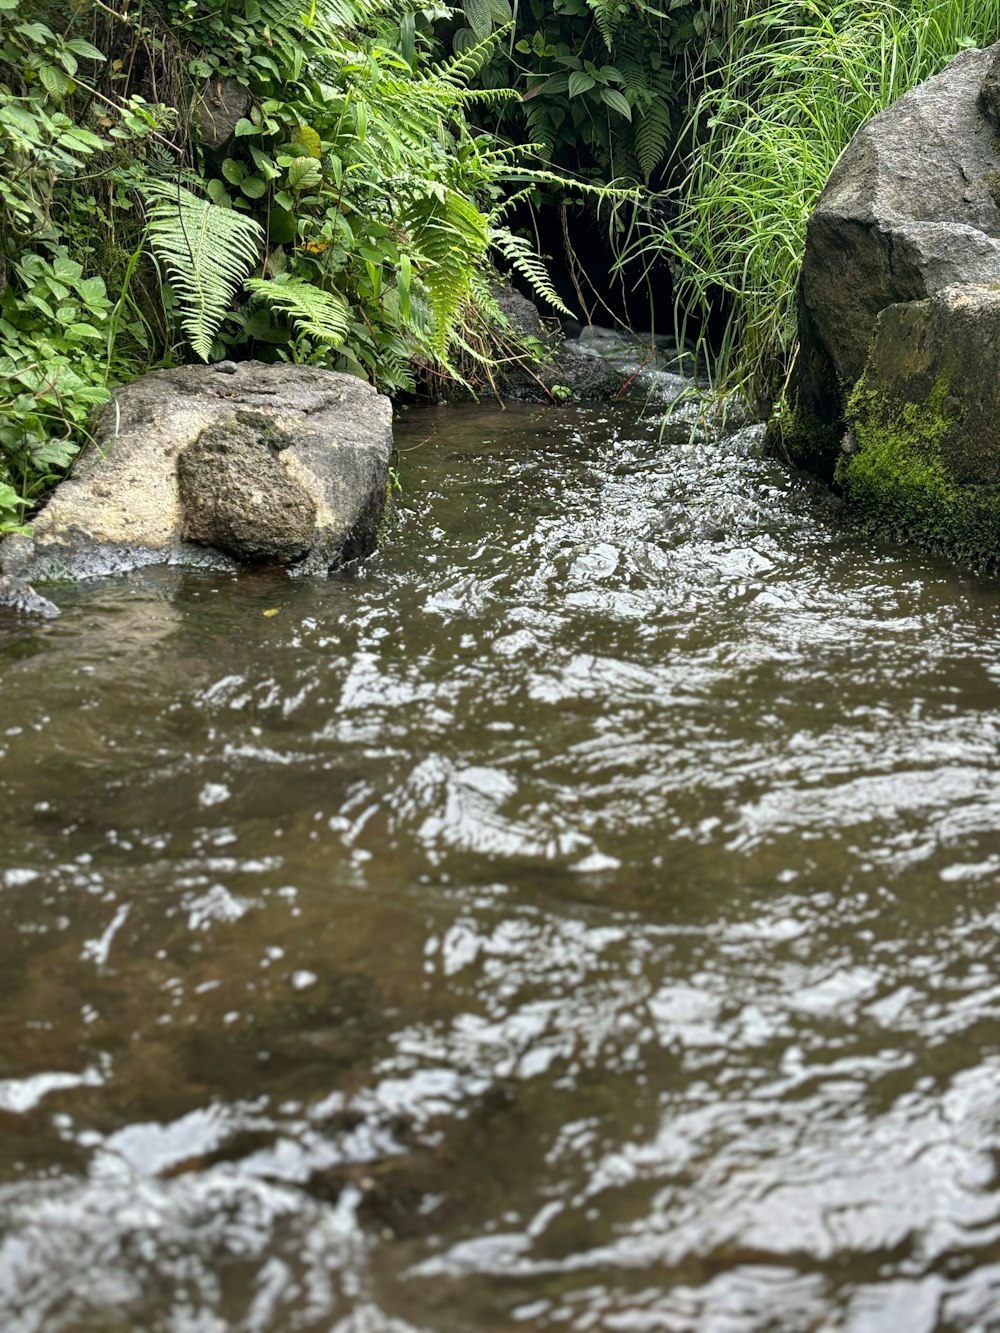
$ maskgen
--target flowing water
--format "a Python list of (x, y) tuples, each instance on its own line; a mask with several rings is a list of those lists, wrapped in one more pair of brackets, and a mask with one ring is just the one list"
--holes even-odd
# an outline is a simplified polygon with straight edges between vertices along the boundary
[(330, 582), (154, 571), (60, 591), (61, 620), (0, 625), (0, 1328), (5, 1333), (487, 1333), (493, 1331), (920, 1333), (1000, 1329), (1000, 764), (998, 588), (847, 528), (832, 502), (760, 455), (752, 430), (717, 442), (665, 433), (624, 405), (611, 409), (436, 409), (405, 416), (398, 429), (404, 490), (383, 552), (360, 577)]

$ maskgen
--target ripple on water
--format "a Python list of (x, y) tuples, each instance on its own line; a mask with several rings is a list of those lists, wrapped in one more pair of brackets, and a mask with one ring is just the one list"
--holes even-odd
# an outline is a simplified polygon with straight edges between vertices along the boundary
[(0, 736), (0, 1215), (0, 1326), (8, 1333), (144, 1328), (154, 1333), (466, 1333), (480, 1329), (889, 1333), (1000, 1327), (1000, 1061), (998, 704), (995, 588), (846, 529), (835, 505), (762, 456), (754, 429), (719, 440), (638, 420), (624, 408), (417, 413), (399, 424), (405, 489), (390, 541), (362, 577), (319, 584), (268, 572), (215, 576), (159, 571), (67, 592), (61, 621), (2, 629), (6, 728)]

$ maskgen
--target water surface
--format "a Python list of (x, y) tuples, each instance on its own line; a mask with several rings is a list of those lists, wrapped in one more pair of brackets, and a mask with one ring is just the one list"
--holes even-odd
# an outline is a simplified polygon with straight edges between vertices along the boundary
[(397, 433), (404, 490), (382, 554), (359, 576), (324, 583), (265, 573), (190, 576), (164, 569), (59, 591), (60, 620), (0, 624), (0, 1321), (4, 1333), (476, 1333), (494, 1330), (921, 1333), (1000, 1328), (1000, 988), (996, 945), (1000, 914), (1000, 660), (997, 585), (881, 544), (845, 525), (834, 503), (759, 454), (753, 431), (714, 442), (659, 430), (625, 404), (611, 409), (435, 409), (404, 416)]

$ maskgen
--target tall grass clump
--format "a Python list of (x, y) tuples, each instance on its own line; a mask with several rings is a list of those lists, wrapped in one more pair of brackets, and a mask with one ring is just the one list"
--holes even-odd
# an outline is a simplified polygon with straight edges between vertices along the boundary
[(1000, 36), (1000, 13), (994, 0), (838, 0), (717, 0), (718, 58), (692, 71), (693, 100), (685, 137), (688, 147), (678, 194), (678, 217), (658, 232), (653, 249), (668, 255), (675, 270), (678, 309), (703, 315), (724, 303), (729, 318), (716, 362), (719, 381), (746, 394), (764, 410), (781, 395), (795, 352), (795, 289), (805, 241), (805, 224), (839, 155), (862, 124), (910, 88), (940, 70), (961, 48), (988, 45)]

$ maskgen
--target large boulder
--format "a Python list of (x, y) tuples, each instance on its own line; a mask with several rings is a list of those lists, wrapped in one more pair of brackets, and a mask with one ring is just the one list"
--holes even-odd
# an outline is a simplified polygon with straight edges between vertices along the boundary
[(926, 300), (889, 306), (878, 315), (868, 360), (847, 407), (849, 429), (835, 476), (858, 513), (880, 528), (895, 535), (917, 538), (923, 545), (981, 564), (997, 564), (1000, 550), (1000, 286), (977, 287), (964, 285), (944, 289)]
[(248, 562), (288, 565), (321, 573), (374, 550), (384, 505), (392, 443), (390, 402), (356, 377), (312, 367), (223, 362), (216, 367), (192, 366), (151, 372), (117, 390), (98, 421), (93, 442), (35, 520), (31, 537), (11, 536), (0, 547), (0, 587), (121, 572), (152, 563), (229, 568)]
[(951, 285), (1000, 283), (1000, 158), (995, 147), (996, 129), (990, 120), (1000, 43), (986, 50), (965, 50), (941, 73), (908, 93), (862, 128), (840, 158), (810, 220), (799, 290), (799, 354), (791, 388), (792, 413), (783, 428), (784, 443), (795, 461), (829, 478), (839, 457), (848, 394), (863, 371), (879, 313), (890, 305), (923, 300)]

